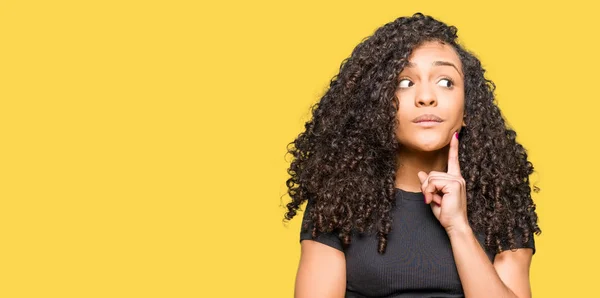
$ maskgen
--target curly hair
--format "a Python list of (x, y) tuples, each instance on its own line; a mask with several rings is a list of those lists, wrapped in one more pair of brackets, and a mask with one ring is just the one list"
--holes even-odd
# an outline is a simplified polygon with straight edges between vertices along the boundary
[(460, 134), (459, 161), (461, 165), (461, 173), (466, 182), (469, 222), (474, 231), (485, 233), (485, 246), (492, 251), (502, 252), (507, 247), (513, 250), (516, 244), (515, 230), (521, 231), (523, 244), (541, 231), (537, 224), (536, 206), (532, 200), (529, 177), (533, 172), (533, 165), (527, 158), (526, 149), (516, 141), (516, 132), (509, 128), (495, 102), (494, 83), (484, 77), (485, 70), (478, 59), (457, 42), (457, 28), (417, 12), (412, 17), (401, 17), (380, 27), (370, 36), (364, 39), (355, 47), (350, 56), (342, 61), (338, 74), (333, 77), (325, 94), (311, 108), (312, 118), (305, 123), (305, 131), (299, 134), (287, 147), (287, 153), (294, 157), (287, 172), (291, 177), (285, 181), (291, 201), (287, 203), (284, 221), (292, 219), (305, 200), (311, 200), (314, 208), (309, 209), (307, 214), (313, 223), (312, 234), (336, 231), (344, 246), (350, 244), (353, 229), (361, 233), (376, 231), (379, 254), (386, 251), (387, 236), (392, 226), (391, 210), (395, 205), (396, 154), (400, 145), (395, 134), (398, 124), (396, 118), (399, 102), (395, 94), (399, 74), (407, 63), (412, 51), (426, 41), (438, 41), (453, 46), (463, 65), (465, 96), (465, 125)]

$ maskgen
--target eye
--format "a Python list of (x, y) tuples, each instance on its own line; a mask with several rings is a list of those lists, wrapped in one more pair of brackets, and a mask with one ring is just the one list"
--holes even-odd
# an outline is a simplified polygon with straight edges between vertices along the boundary
[(445, 79), (441, 79), (438, 83), (438, 85), (445, 87), (450, 88), (453, 86), (453, 82), (449, 79), (443, 78)]
[(414, 83), (407, 79), (402, 79), (399, 84), (399, 87), (402, 88), (407, 88), (413, 85), (414, 85)]

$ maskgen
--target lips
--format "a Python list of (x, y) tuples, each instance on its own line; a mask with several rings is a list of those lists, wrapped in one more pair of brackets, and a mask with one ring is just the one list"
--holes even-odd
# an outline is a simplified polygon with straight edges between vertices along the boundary
[(429, 122), (439, 122), (437, 123), (444, 121), (439, 116), (432, 114), (424, 114), (417, 117), (412, 120), (414, 123)]

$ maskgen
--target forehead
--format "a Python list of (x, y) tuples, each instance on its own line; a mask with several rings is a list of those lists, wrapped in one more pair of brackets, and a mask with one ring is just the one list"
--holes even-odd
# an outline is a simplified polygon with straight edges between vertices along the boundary
[(451, 62), (460, 68), (462, 66), (460, 59), (457, 54), (455, 50), (451, 46), (441, 42), (437, 41), (430, 41), (422, 44), (413, 50), (409, 58), (409, 62), (417, 64), (418, 67), (425, 66), (429, 66), (431, 62), (440, 60), (444, 61)]

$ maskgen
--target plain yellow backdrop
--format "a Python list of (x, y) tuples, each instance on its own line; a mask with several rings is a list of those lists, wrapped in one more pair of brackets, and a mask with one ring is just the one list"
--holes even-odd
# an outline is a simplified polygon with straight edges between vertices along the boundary
[(543, 232), (536, 240), (537, 250), (530, 273), (534, 297), (591, 297), (596, 295), (598, 210), (596, 145), (599, 98), (597, 29), (600, 25), (597, 7), (582, 1), (554, 4), (547, 1), (435, 1), (268, 1), (4, 1), (0, 1), (0, 297), (291, 297), (299, 256), (299, 216), (286, 225), (282, 223), (290, 157), (286, 155), (286, 145), (300, 133), (309, 115), (309, 107), (318, 100), (344, 60), (356, 45), (380, 26), (398, 17), (420, 11), (457, 27), (463, 44), (478, 55), (497, 87), (497, 102), (528, 152), (537, 172), (531, 178), (542, 190), (533, 194)]

